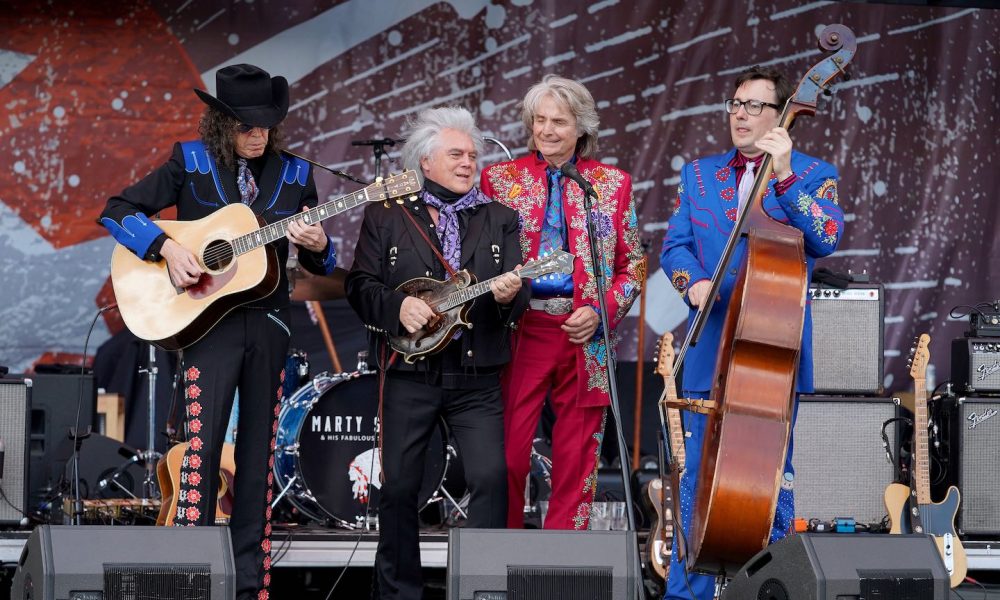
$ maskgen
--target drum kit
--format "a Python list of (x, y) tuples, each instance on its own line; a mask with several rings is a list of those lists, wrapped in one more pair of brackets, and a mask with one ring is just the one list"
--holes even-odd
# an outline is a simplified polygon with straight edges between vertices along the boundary
[[(356, 371), (341, 373), (323, 373), (305, 381), (294, 393), (281, 400), (273, 470), (276, 485), (281, 488), (273, 503), (286, 502), (304, 519), (348, 529), (376, 530), (381, 468), (377, 443), (379, 425), (377, 415), (378, 378), (375, 371), (368, 369), (363, 351)], [(422, 517), (426, 524), (455, 525), (466, 517), (467, 498), (462, 464), (446, 423), (442, 419), (431, 438), (424, 468), (424, 478), (418, 499)]]

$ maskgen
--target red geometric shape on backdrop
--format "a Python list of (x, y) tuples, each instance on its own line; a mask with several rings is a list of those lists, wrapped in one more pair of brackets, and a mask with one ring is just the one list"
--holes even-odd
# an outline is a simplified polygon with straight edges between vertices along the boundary
[(197, 137), (196, 124), (204, 106), (191, 90), (202, 85), (199, 73), (160, 16), (144, 3), (90, 3), (57, 1), (49, 5), (43, 17), (33, 1), (6, 2), (5, 18), (15, 21), (2, 45), (7, 49), (36, 57), (0, 91), (0, 103), (8, 116), (0, 121), (0, 136), (9, 152), (6, 169), (0, 169), (0, 188), (9, 207), (55, 247), (65, 247), (106, 235), (105, 229), (95, 222), (107, 199), (167, 160), (173, 141)]

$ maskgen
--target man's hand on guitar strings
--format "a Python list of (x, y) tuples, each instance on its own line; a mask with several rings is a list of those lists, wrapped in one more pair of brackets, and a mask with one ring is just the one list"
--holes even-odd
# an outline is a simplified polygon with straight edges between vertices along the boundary
[(167, 237), (160, 251), (160, 255), (166, 260), (169, 275), (174, 285), (184, 288), (191, 286), (197, 283), (204, 272), (192, 253), (182, 246)]
[(523, 283), (517, 274), (522, 265), (518, 265), (513, 272), (506, 273), (496, 278), (489, 284), (497, 303), (502, 304), (509, 304), (517, 295)]
[[(287, 236), (290, 241), (295, 244), (313, 252), (319, 253), (326, 249), (328, 241), (327, 235), (319, 223), (307, 224), (303, 220), (294, 219), (289, 222), (287, 230)], [(303, 212), (310, 210), (308, 207), (303, 207)]]
[(407, 296), (401, 304), (399, 320), (411, 335), (422, 328), (435, 317), (435, 313), (425, 301), (415, 296)]

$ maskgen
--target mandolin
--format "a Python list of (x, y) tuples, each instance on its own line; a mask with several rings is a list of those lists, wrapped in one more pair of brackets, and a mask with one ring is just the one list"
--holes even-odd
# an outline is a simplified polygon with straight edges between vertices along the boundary
[[(156, 526), (173, 526), (179, 500), (178, 495), (181, 478), (181, 469), (185, 452), (190, 444), (186, 442), (173, 445), (157, 464), (157, 477), (161, 492), (161, 502), (160, 509), (156, 522)], [(225, 443), (223, 449), (220, 463), (219, 482), (215, 519), (216, 524), (226, 525), (232, 512), (234, 497), (233, 483), (235, 475), (235, 448), (233, 444)]]
[(910, 355), (910, 374), (914, 381), (913, 459), (910, 486), (897, 483), (890, 483), (883, 494), (891, 525), (890, 534), (923, 533), (932, 535), (949, 574), (951, 587), (956, 587), (965, 579), (967, 571), (967, 557), (963, 546), (955, 531), (954, 521), (961, 500), (959, 490), (954, 486), (949, 487), (945, 499), (937, 503), (932, 502), (930, 484), (930, 464), (928, 438), (928, 417), (926, 379), (926, 369), (930, 359), (929, 349), (930, 335), (922, 334), (917, 341)]
[[(444, 281), (426, 277), (415, 278), (398, 285), (397, 290), (422, 299), (434, 310), (435, 316), (421, 329), (412, 334), (388, 337), (390, 346), (402, 355), (406, 363), (413, 363), (417, 360), (442, 350), (461, 327), (470, 328), (467, 318), (474, 299), (491, 291), (490, 283), (502, 275), (475, 284), (475, 276), (465, 270), (460, 270), (452, 277)], [(534, 278), (553, 273), (572, 274), (575, 255), (559, 250), (528, 262), (519, 269), (512, 271), (521, 278)]]
[(420, 187), (414, 171), (407, 171), (285, 219), (265, 225), (248, 206), (241, 204), (228, 205), (201, 219), (190, 221), (156, 221), (157, 225), (174, 241), (193, 253), (204, 272), (196, 284), (185, 288), (176, 286), (170, 278), (165, 259), (155, 262), (144, 261), (120, 244), (116, 244), (111, 260), (111, 278), (120, 313), (129, 330), (138, 337), (165, 350), (179, 350), (199, 340), (230, 311), (239, 306), (267, 296), (277, 288), (280, 276), (277, 253), (272, 243), (286, 236), (288, 225), (294, 221), (314, 224), (368, 202), (387, 200), (416, 194)]

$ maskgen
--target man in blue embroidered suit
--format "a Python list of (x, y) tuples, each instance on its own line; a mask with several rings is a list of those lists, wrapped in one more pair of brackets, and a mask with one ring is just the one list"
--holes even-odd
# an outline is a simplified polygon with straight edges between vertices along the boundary
[[(235, 498), (230, 523), (236, 565), (237, 599), (267, 599), (270, 577), (271, 464), (283, 371), (289, 343), (289, 286), (283, 266), (278, 286), (271, 295), (230, 312), (200, 340), (182, 352), (189, 447), (183, 459), (175, 518), (176, 525), (214, 525), (220, 457), (236, 388), (240, 394), (239, 439), (236, 449)], [(194, 90), (207, 106), (199, 125), (200, 140), (175, 144), (170, 160), (108, 202), (100, 220), (118, 241), (146, 261), (165, 260), (173, 282), (182, 288), (196, 284), (204, 271), (191, 252), (168, 237), (148, 216), (175, 205), (179, 221), (200, 219), (229, 204), (242, 201), (269, 224), (316, 205), (318, 196), (308, 163), (282, 153), (279, 125), (288, 111), (288, 84), (284, 77), (273, 77), (256, 66), (242, 64), (225, 67), (217, 72), (217, 96)], [(300, 265), (314, 274), (331, 274), (336, 262), (333, 244), (320, 226), (292, 222), (286, 238), (276, 243), (280, 266), (286, 264), (289, 240), (297, 245)]]
[[(792, 150), (792, 142), (786, 129), (778, 127), (782, 108), (795, 90), (784, 76), (771, 68), (752, 67), (736, 78), (733, 97), (725, 102), (734, 148), (726, 153), (699, 159), (683, 166), (675, 214), (670, 219), (660, 258), (662, 268), (690, 306), (692, 319), (698, 306), (706, 301), (712, 276), (739, 212), (747, 204), (755, 174), (767, 152), (773, 157), (773, 174), (763, 201), (763, 209), (776, 220), (803, 231), (808, 274), (812, 271), (816, 259), (833, 253), (843, 233), (843, 214), (838, 204), (836, 169), (830, 164)], [(684, 398), (707, 398), (711, 390), (723, 323), (741, 263), (745, 261), (746, 242), (741, 240), (726, 272), (719, 294), (698, 344), (690, 349), (685, 360), (682, 381)], [(689, 435), (686, 441), (686, 464), (680, 492), (684, 531), (689, 532), (692, 503), (701, 461), (706, 416), (684, 411), (684, 426)], [(685, 573), (684, 561), (678, 562), (675, 543), (666, 589), (665, 599), (712, 599), (714, 591), (714, 577)], [(770, 542), (785, 537), (794, 518), (792, 448), (790, 441)], [(813, 392), (811, 312), (807, 297), (796, 393)]]

